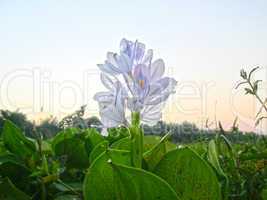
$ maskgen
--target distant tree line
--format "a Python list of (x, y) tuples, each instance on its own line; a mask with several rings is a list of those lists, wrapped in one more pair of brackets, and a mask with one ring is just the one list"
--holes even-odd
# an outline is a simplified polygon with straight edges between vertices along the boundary
[(18, 110), (14, 111), (4, 110), (0, 110), (0, 135), (2, 132), (4, 124), (4, 120), (6, 119), (11, 121), (23, 131), (26, 136), (33, 138), (35, 138), (36, 134), (35, 132), (40, 133), (46, 140), (46, 138), (50, 138), (57, 134), (60, 131), (66, 128), (71, 127), (85, 128), (94, 127), (98, 128), (101, 124), (100, 120), (96, 117), (94, 116), (87, 118), (83, 118), (84, 114), (85, 106), (82, 106), (79, 110), (65, 117), (61, 120), (59, 121), (55, 118), (51, 118), (45, 119), (39, 124), (35, 124), (34, 122), (27, 119), (26, 115), (22, 113)]
[(216, 135), (218, 133), (224, 134), (231, 142), (236, 143), (248, 143), (255, 142), (259, 139), (263, 139), (267, 140), (266, 136), (260, 135), (253, 132), (248, 132), (240, 131), (238, 127), (235, 122), (230, 130), (224, 130), (221, 124), (219, 123), (219, 129), (212, 129), (208, 128), (202, 129), (198, 128), (196, 124), (186, 121), (180, 124), (176, 123), (167, 123), (160, 120), (155, 126), (149, 126), (145, 125), (143, 126), (145, 134), (150, 135), (157, 135), (162, 136), (170, 132), (172, 141), (176, 143), (190, 143), (194, 141), (200, 141), (213, 139)]
[[(65, 117), (60, 121), (55, 118), (47, 119), (36, 125), (32, 122), (27, 119), (26, 115), (25, 115), (17, 110), (17, 111), (0, 110), (0, 135), (3, 129), (4, 119), (8, 119), (17, 125), (21, 129), (22, 129), (26, 136), (34, 138), (36, 137), (35, 133), (41, 134), (45, 139), (50, 138), (57, 134), (60, 131), (66, 128), (71, 127), (85, 128), (94, 127), (101, 131), (101, 123), (99, 119), (95, 116), (84, 118), (85, 106), (82, 106), (79, 110)], [(176, 123), (167, 123), (163, 121), (159, 121), (156, 125), (153, 126), (143, 125), (145, 135), (155, 135), (162, 136), (169, 132), (171, 133), (171, 140), (176, 143), (189, 143), (195, 141), (199, 141), (208, 140), (214, 138), (218, 132), (222, 132), (229, 140), (235, 143), (257, 141), (258, 139), (264, 137), (251, 132), (243, 132), (239, 130), (235, 122), (231, 130), (225, 131), (221, 125), (218, 130), (210, 129), (200, 129), (193, 123), (186, 121), (180, 124)]]

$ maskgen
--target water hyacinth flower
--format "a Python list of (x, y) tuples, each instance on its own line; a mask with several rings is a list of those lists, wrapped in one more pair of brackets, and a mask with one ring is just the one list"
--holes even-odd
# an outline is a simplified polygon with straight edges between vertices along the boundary
[(120, 74), (125, 74), (130, 73), (134, 65), (138, 64), (142, 61), (144, 54), (145, 49), (145, 45), (136, 41), (137, 42), (132, 42), (125, 39), (122, 39), (120, 45), (120, 54), (109, 52), (107, 54), (107, 58), (104, 64), (99, 64), (98, 67), (104, 72), (115, 75)]
[(144, 44), (137, 41), (133, 42), (122, 38), (120, 45), (120, 50), (119, 54), (109, 52), (107, 55), (107, 59), (104, 64), (99, 64), (98, 66), (102, 72), (101, 75), (101, 81), (108, 91), (97, 93), (94, 98), (99, 103), (100, 115), (104, 127), (115, 127), (119, 125), (129, 125), (127, 119), (130, 119), (126, 115), (126, 108), (132, 112), (140, 113), (141, 118), (141, 122), (151, 125), (155, 124), (161, 119), (162, 111), (165, 102), (171, 94), (175, 92), (175, 87), (177, 83), (175, 79), (168, 77), (164, 77), (165, 67), (164, 61), (162, 59), (158, 59), (152, 62), (153, 54), (153, 50), (150, 49), (146, 51)]
[(105, 129), (106, 128), (115, 127), (121, 125), (129, 125), (126, 123), (128, 123), (125, 117), (125, 100), (124, 98), (126, 94), (124, 90), (119, 81), (113, 82), (106, 74), (102, 73), (101, 76), (101, 80), (104, 85), (108, 90), (109, 91), (103, 92), (99, 92), (95, 94), (94, 99), (99, 102), (100, 115), (102, 123)]

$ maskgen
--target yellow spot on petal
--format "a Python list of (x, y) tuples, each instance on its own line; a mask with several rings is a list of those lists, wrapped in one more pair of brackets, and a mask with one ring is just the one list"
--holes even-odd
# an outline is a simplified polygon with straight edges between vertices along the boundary
[(144, 88), (145, 82), (144, 80), (139, 80), (139, 85), (142, 87), (140, 88)]

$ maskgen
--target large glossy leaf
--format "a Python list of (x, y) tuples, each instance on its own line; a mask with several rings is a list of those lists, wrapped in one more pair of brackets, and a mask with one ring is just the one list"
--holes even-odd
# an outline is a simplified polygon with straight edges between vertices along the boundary
[(86, 129), (86, 133), (85, 144), (88, 155), (90, 155), (91, 151), (100, 143), (106, 140), (104, 138), (96, 129), (90, 128), (92, 129)]
[(149, 136), (144, 136), (144, 141), (143, 139), (144, 143), (144, 152), (147, 152), (148, 151), (160, 142), (161, 138), (162, 137), (151, 135), (147, 135)]
[(58, 133), (57, 134), (53, 139), (51, 143), (52, 143), (52, 148), (55, 149), (55, 146), (59, 143), (67, 139), (71, 139), (75, 134), (79, 133), (79, 129), (75, 128), (69, 128), (67, 129), (66, 129)]
[(115, 177), (115, 181), (114, 185), (116, 188), (116, 199), (126, 200), (141, 200), (150, 199), (171, 200), (177, 200), (179, 199), (177, 195), (167, 182), (162, 179), (154, 174), (151, 173), (144, 170), (126, 166), (116, 164), (112, 164), (113, 166)]
[(131, 149), (131, 141), (130, 137), (126, 137), (124, 138), (123, 138), (119, 140), (118, 140), (111, 145), (111, 148), (116, 149), (122, 150), (126, 150), (130, 151)]
[(108, 141), (104, 141), (100, 143), (93, 149), (93, 150), (90, 154), (90, 155), (89, 159), (90, 163), (94, 163), (92, 162), (105, 151), (109, 148), (108, 147), (109, 142)]
[(5, 154), (0, 155), (0, 175), (3, 177), (9, 177), (12, 181), (16, 181), (16, 183), (20, 182), (21, 181), (27, 177), (30, 173), (30, 171), (19, 158), (16, 157), (12, 154), (7, 153)]
[(195, 152), (203, 158), (206, 157), (207, 153), (207, 143), (205, 142), (196, 142), (186, 145), (191, 148), (190, 149), (194, 150), (194, 152)]
[(129, 166), (131, 162), (130, 155), (129, 151), (115, 150), (110, 150), (105, 152), (93, 163), (88, 172), (85, 179), (84, 186), (84, 194), (85, 200), (135, 200), (152, 199), (173, 200), (178, 199), (174, 191), (165, 181), (151, 173), (147, 172), (143, 170), (130, 167)]
[[(150, 136), (145, 136), (144, 139), (144, 152), (146, 152), (150, 150), (160, 143), (162, 139), (161, 137), (152, 135), (148, 135)], [(171, 142), (167, 140), (165, 140), (166, 152), (167, 150), (167, 152), (176, 148), (177, 148), (177, 146)], [(169, 135), (168, 137), (169, 134), (167, 134), (162, 138), (164, 138), (168, 139)]]
[(11, 152), (15, 154), (20, 157), (25, 158), (29, 156), (32, 156), (36, 151), (36, 147), (34, 142), (28, 138), (24, 136), (21, 130), (14, 124), (10, 121), (9, 120), (5, 120), (2, 136), (5, 147)]
[(56, 145), (55, 150), (56, 155), (60, 156), (64, 156), (66, 160), (66, 166), (69, 168), (78, 168), (82, 169), (83, 168), (87, 168), (89, 165), (89, 160), (88, 155), (86, 151), (84, 141), (81, 139), (75, 136), (73, 138), (67, 139)]
[(170, 152), (166, 154), (156, 167), (154, 172), (165, 180), (173, 187), (180, 198), (184, 200), (221, 200), (221, 192), (218, 180), (215, 173), (211, 167), (200, 157), (193, 151), (188, 148), (182, 148)]
[[(144, 141), (143, 139), (144, 147), (144, 152), (148, 152), (149, 151), (153, 148), (160, 143), (162, 138), (158, 136), (148, 135), (150, 136), (144, 136)], [(125, 150), (130, 150), (131, 148), (131, 141), (130, 137), (126, 137), (119, 140), (118, 140), (111, 145), (111, 148)], [(167, 152), (176, 148), (176, 145), (166, 140), (165, 143)]]
[(146, 162), (147, 166), (150, 171), (153, 171), (154, 168), (166, 153), (173, 147), (173, 149), (172, 150), (176, 148), (176, 145), (171, 146), (169, 141), (168, 140), (168, 139), (170, 135), (168, 134), (166, 134), (160, 141), (149, 150), (148, 151), (144, 153), (144, 159)]
[(30, 200), (31, 198), (23, 192), (14, 186), (14, 184), (7, 178), (5, 178), (0, 184), (0, 199), (7, 200)]
[(131, 165), (131, 162), (130, 151), (116, 150), (111, 149), (106, 151), (102, 153), (102, 155), (97, 158), (91, 165), (88, 172), (85, 177), (83, 189), (85, 199), (88, 200), (90, 199), (95, 200), (109, 200), (116, 199), (115, 193), (114, 182), (114, 175), (112, 166), (108, 163), (108, 161), (112, 161), (114, 163), (118, 163), (126, 165)]
[(52, 146), (56, 155), (59, 156), (63, 156), (65, 159), (67, 168), (81, 168), (79, 169), (87, 168), (89, 165), (89, 159), (85, 146), (84, 136), (83, 134), (79, 134), (77, 133), (77, 129), (66, 129), (66, 130), (59, 133), (52, 142)]

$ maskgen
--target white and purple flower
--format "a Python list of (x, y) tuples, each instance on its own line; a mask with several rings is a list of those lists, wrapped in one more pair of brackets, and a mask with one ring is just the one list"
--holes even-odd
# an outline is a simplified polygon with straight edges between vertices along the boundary
[(120, 54), (113, 53), (109, 52), (107, 55), (107, 59), (104, 64), (98, 65), (101, 71), (101, 80), (108, 91), (97, 93), (94, 98), (99, 104), (101, 121), (105, 127), (114, 127), (120, 125), (128, 125), (126, 114), (127, 107), (132, 112), (140, 112), (142, 122), (151, 125), (153, 125), (161, 119), (163, 105), (170, 95), (175, 92), (175, 87), (177, 82), (174, 78), (164, 77), (165, 66), (162, 59), (158, 59), (152, 62), (153, 55), (153, 51), (150, 49), (145, 52), (145, 45), (137, 41), (133, 42), (122, 38), (120, 45)]

